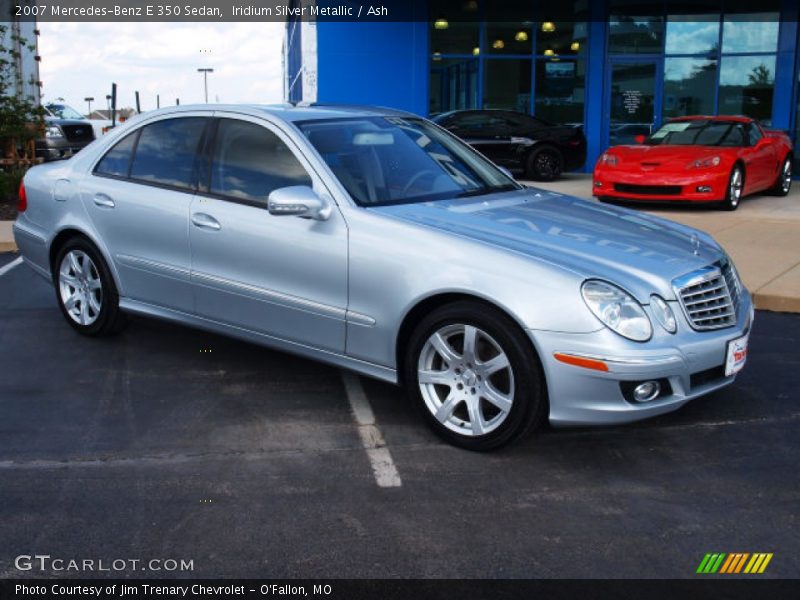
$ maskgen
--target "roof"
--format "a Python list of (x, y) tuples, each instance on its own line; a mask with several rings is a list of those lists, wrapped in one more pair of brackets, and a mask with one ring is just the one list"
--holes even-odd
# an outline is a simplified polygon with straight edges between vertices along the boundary
[(266, 113), (286, 121), (293, 122), (308, 120), (379, 116), (411, 117), (416, 115), (403, 111), (383, 107), (348, 105), (299, 104), (295, 105), (289, 104), (262, 105), (244, 104), (230, 105), (226, 104), (202, 104), (198, 105), (184, 105), (162, 108), (155, 111), (148, 111), (148, 115), (159, 113), (177, 113), (204, 110), (238, 112), (256, 116)]
[(732, 121), (737, 122), (749, 123), (755, 121), (752, 118), (740, 115), (693, 115), (687, 116), (676, 117), (668, 120), (673, 121), (698, 120), (729, 121), (728, 122)]

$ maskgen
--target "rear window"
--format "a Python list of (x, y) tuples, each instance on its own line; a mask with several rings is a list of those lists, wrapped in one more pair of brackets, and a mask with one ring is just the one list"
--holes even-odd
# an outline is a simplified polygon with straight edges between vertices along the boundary
[(130, 164), (135, 143), (138, 133), (138, 131), (125, 137), (110, 149), (97, 165), (94, 172), (99, 175), (103, 175), (121, 177), (127, 177), (129, 173)]
[(202, 117), (187, 117), (159, 121), (144, 127), (141, 132), (129, 176), (136, 180), (187, 189), (193, 188), (195, 179), (195, 162), (207, 119)]

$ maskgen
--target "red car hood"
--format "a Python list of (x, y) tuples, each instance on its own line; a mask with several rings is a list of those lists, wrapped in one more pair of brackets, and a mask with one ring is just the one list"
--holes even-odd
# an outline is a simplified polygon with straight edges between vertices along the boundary
[(716, 156), (720, 156), (724, 161), (727, 155), (731, 153), (732, 149), (709, 146), (663, 145), (623, 145), (612, 147), (608, 152), (617, 156), (620, 162), (619, 167), (624, 168), (672, 170), (670, 171), (683, 170), (691, 163), (696, 160)]

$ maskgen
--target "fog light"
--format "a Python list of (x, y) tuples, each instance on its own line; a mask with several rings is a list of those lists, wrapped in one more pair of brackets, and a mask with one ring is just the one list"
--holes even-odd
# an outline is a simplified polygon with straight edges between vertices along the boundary
[(656, 381), (647, 381), (636, 386), (633, 392), (634, 400), (638, 402), (648, 402), (654, 400), (659, 394), (661, 390), (660, 384)]
[(603, 183), (599, 181), (595, 181), (594, 184), (595, 187), (602, 187), (603, 185)]
[(696, 191), (700, 193), (709, 193), (713, 190), (711, 186), (696, 186)]

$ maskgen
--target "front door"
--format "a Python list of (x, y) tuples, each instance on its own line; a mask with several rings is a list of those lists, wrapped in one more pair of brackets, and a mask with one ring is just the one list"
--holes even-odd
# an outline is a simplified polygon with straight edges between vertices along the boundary
[(210, 150), (210, 175), (191, 205), (189, 234), (192, 257), (192, 281), (195, 292), (196, 312), (202, 317), (265, 334), (284, 340), (339, 353), (345, 349), (345, 314), (347, 306), (347, 228), (343, 218), (335, 206), (329, 219), (321, 221), (291, 216), (274, 216), (267, 211), (267, 197), (272, 190), (288, 186), (311, 185), (319, 192), (326, 193), (321, 183), (308, 174), (312, 171), (290, 139), (276, 127), (256, 118), (215, 113), (219, 118), (216, 122), (213, 146)]
[(660, 78), (660, 63), (654, 60), (638, 59), (612, 59), (609, 68), (605, 114), (605, 131), (604, 136), (606, 147), (627, 144), (634, 144), (637, 135), (649, 135), (659, 124), (661, 109), (661, 99), (657, 89)]

